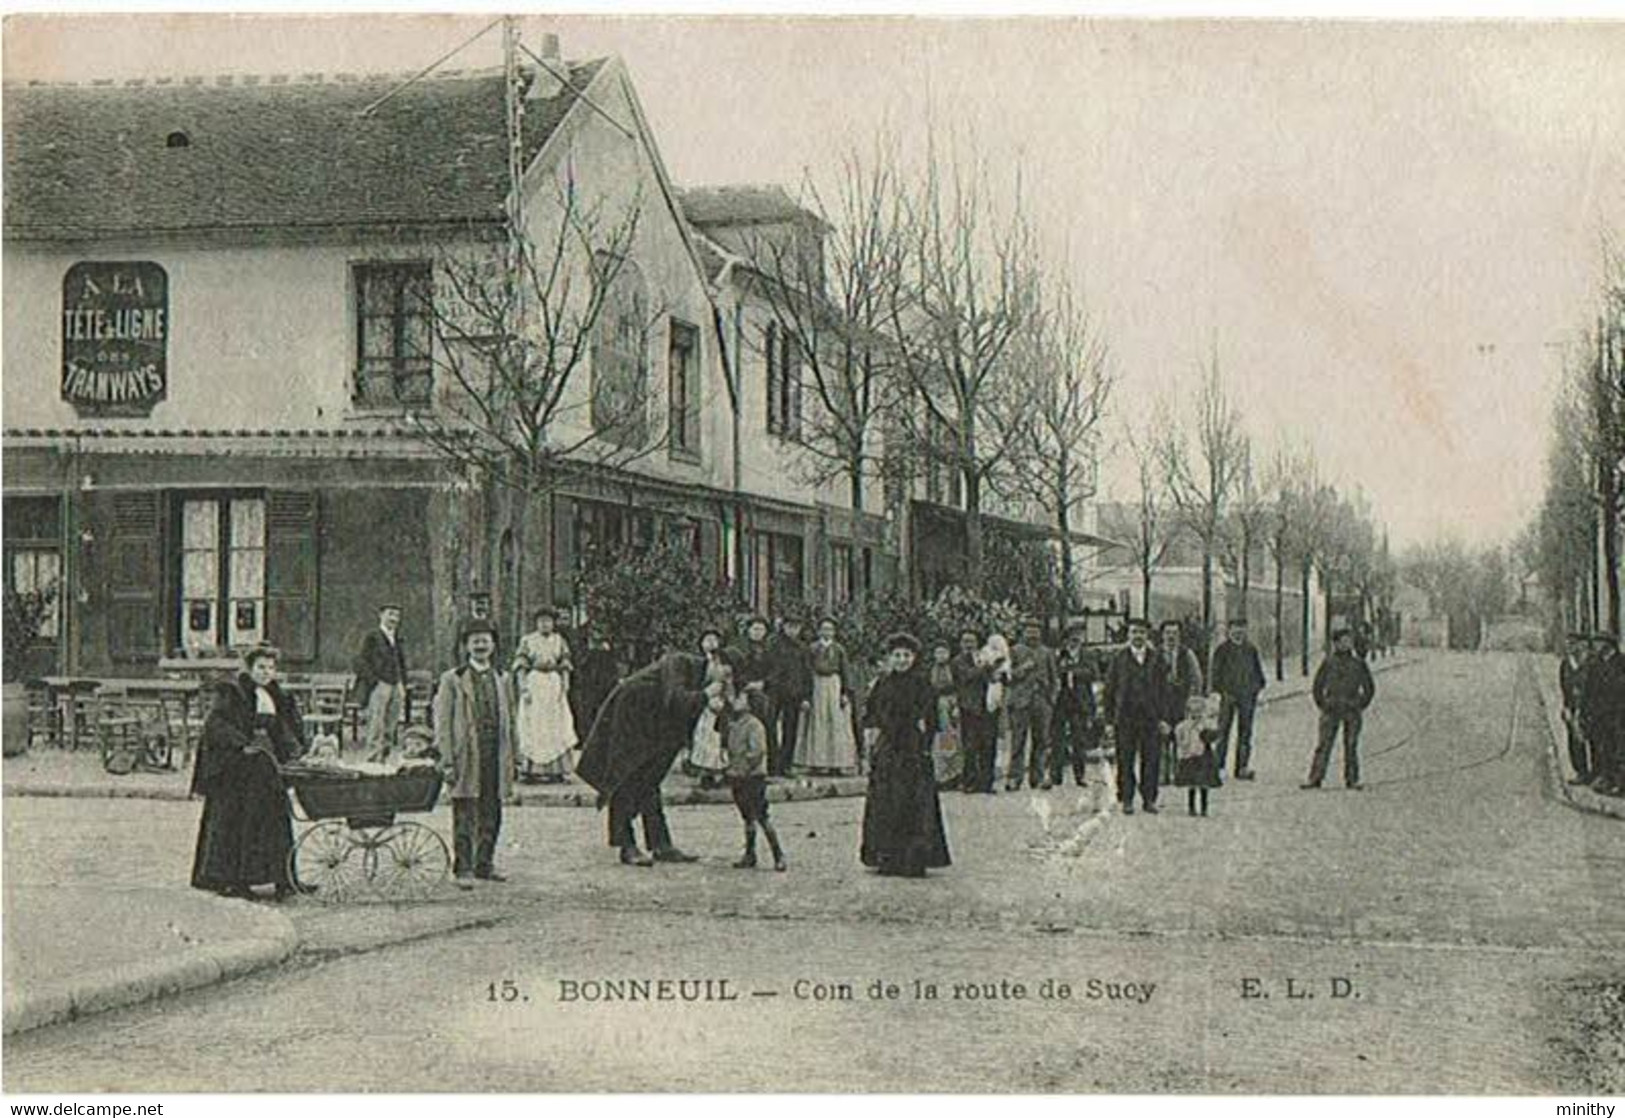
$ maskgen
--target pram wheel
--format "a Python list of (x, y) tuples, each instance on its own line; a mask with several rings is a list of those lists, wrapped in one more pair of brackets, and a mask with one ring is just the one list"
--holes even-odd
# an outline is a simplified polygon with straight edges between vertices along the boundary
[(433, 829), (414, 822), (397, 823), (376, 838), (373, 851), (376, 859), (373, 870), (378, 893), (387, 900), (421, 900), (431, 896), (450, 874), (451, 856), (442, 838)]
[(356, 842), (347, 825), (340, 821), (332, 820), (319, 823), (302, 834), (289, 855), (291, 876), (301, 887), (315, 886), (317, 898), (324, 902), (341, 902), (352, 899), (368, 887), (369, 877), (365, 846)]

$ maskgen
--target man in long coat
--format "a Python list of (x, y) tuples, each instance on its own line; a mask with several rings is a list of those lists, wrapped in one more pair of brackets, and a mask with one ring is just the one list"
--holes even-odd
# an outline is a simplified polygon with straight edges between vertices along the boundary
[(1053, 786), (1050, 767), (1051, 732), (1055, 699), (1060, 681), (1056, 654), (1043, 643), (1043, 626), (1035, 617), (1024, 620), (1022, 637), (1011, 652), (1011, 677), (1007, 705), (1010, 722), (1011, 747), (1009, 769), (1006, 775), (1006, 791), (1015, 791), (1021, 787), (1024, 771), (1029, 787), (1048, 789)]
[[(648, 867), (655, 862), (690, 862), (696, 859), (674, 847), (661, 802), (660, 786), (675, 759), (692, 737), (696, 720), (712, 699), (720, 701), (724, 681), (706, 684), (707, 660), (699, 655), (673, 651), (622, 680), (605, 701), (587, 737), (576, 774), (600, 793), (600, 806), (608, 805), (609, 844), (619, 849), (622, 864)], [(649, 854), (640, 850), (634, 837), (633, 820), (640, 818)], [(716, 654), (728, 674), (735, 668), (734, 653), (722, 649)]]
[(502, 821), (502, 805), (511, 793), (517, 772), (513, 725), (514, 702), (508, 677), (495, 666), (496, 628), (487, 620), (474, 620), (463, 629), (461, 643), (465, 663), (441, 674), (433, 703), (435, 740), (453, 807), (454, 837), (454, 871), (458, 888), (473, 888), (473, 878), (500, 883), (507, 879), (495, 870), (493, 860)]
[(1625, 659), (1619, 651), (1617, 638), (1607, 632), (1595, 636), (1596, 651), (1586, 675), (1583, 703), (1585, 725), (1593, 754), (1594, 788), (1603, 794), (1616, 795), (1625, 789)]
[(1597, 770), (1582, 720), (1586, 679), (1590, 665), (1586, 633), (1572, 632), (1568, 635), (1566, 653), (1560, 663), (1559, 676), (1563, 710), (1561, 715), (1567, 730), (1567, 746), (1570, 759), (1575, 774), (1569, 783), (1579, 785), (1590, 784)]

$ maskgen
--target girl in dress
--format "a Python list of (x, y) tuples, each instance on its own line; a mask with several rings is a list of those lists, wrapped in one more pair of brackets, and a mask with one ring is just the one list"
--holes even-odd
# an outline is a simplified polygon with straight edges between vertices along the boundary
[[(727, 767), (727, 760), (722, 729), (722, 714), (709, 708), (702, 711), (695, 725), (689, 749), (689, 763), (704, 789), (721, 786)], [(700, 639), (700, 647), (707, 660), (704, 682), (705, 686), (726, 681), (730, 673), (719, 655), (724, 640), (720, 630), (712, 628), (704, 631)]]
[(517, 729), (525, 781), (564, 782), (572, 769), (570, 752), (577, 744), (576, 726), (568, 697), (572, 670), (570, 647), (557, 628), (557, 613), (545, 606), (533, 614), (534, 631), (522, 638), (513, 665), (518, 702)]
[(1200, 815), (1208, 816), (1209, 789), (1221, 786), (1219, 771), (1212, 747), (1219, 735), (1210, 715), (1211, 703), (1198, 693), (1187, 700), (1185, 719), (1177, 724), (1173, 734), (1176, 753), (1175, 786), (1188, 788), (1188, 813), (1196, 816), (1200, 805)]
[(850, 664), (846, 650), (836, 639), (836, 622), (826, 617), (819, 624), (817, 638), (812, 646), (813, 688), (795, 754), (796, 765), (813, 773), (826, 775), (853, 771), (858, 761), (851, 716)]
[(928, 675), (935, 701), (935, 717), (932, 752), (938, 789), (958, 785), (962, 776), (962, 762), (958, 729), (958, 708), (955, 682), (951, 666), (952, 648), (945, 642), (937, 642), (932, 648), (932, 661)]
[(1007, 710), (1005, 704), (1006, 693), (1011, 677), (1009, 642), (999, 632), (992, 632), (978, 656), (979, 663), (988, 668), (990, 681), (987, 691), (988, 712), (995, 728), (994, 757), (994, 774), (1008, 771), (1010, 748), (1010, 734)]
[(937, 714), (930, 680), (916, 665), (919, 645), (909, 634), (898, 634), (887, 641), (891, 669), (874, 684), (864, 705), (864, 724), (878, 729), (863, 818), (860, 860), (885, 876), (925, 877), (927, 869), (948, 866), (950, 860), (930, 754), (929, 729)]

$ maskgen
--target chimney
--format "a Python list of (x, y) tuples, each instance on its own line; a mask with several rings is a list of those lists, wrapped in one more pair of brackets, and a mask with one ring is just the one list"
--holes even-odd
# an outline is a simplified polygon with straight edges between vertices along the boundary
[(541, 36), (540, 46), (536, 54), (546, 65), (533, 66), (534, 78), (526, 94), (526, 100), (549, 100), (560, 95), (565, 88), (560, 76), (568, 76), (569, 71), (561, 56), (558, 34), (544, 32)]

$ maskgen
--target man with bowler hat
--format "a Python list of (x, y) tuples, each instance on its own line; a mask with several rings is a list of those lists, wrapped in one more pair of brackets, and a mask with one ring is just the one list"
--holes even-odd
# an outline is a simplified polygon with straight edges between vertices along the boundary
[(1108, 668), (1105, 693), (1106, 719), (1115, 744), (1118, 799), (1126, 816), (1134, 813), (1134, 796), (1138, 790), (1146, 813), (1156, 814), (1163, 738), (1171, 732), (1170, 711), (1171, 684), (1168, 658), (1149, 646), (1149, 622), (1138, 618), (1128, 621), (1128, 645), (1116, 653)]
[(502, 821), (502, 808), (517, 775), (513, 734), (513, 698), (507, 677), (494, 664), (498, 633), (490, 620), (476, 619), (464, 625), (459, 643), (465, 662), (441, 675), (433, 702), (435, 742), (453, 806), (455, 879), (459, 889), (471, 889), (475, 879), (498, 883), (507, 879), (494, 869), (493, 860)]

